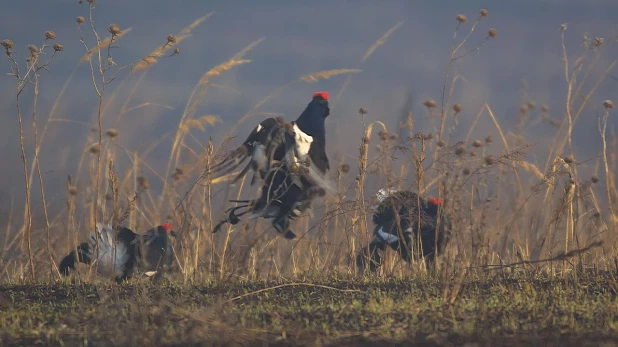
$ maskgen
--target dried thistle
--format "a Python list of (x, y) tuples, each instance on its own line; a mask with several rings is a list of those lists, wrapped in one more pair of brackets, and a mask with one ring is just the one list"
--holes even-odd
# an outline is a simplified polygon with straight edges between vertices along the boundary
[(603, 106), (607, 109), (611, 109), (614, 108), (614, 105), (612, 101), (610, 100), (606, 100), (603, 102)]
[(488, 10), (484, 9), (481, 9), (479, 12), (481, 17), (487, 17), (488, 15)]
[(560, 26), (560, 30), (563, 32), (567, 30), (567, 27), (568, 29), (567, 23), (565, 23)]
[(55, 33), (52, 31), (47, 31), (46, 30), (45, 35), (46, 40), (54, 40), (55, 38)]
[(106, 131), (106, 135), (110, 138), (114, 139), (118, 137), (119, 134), (117, 130), (113, 128), (111, 128)]
[(57, 43), (53, 45), (53, 48), (55, 52), (59, 52), (64, 50), (64, 46), (61, 44)]
[(14, 47), (14, 42), (12, 40), (8, 39), (5, 39), (0, 42), (0, 43), (7, 51), (7, 52)]
[(597, 175), (593, 175), (591, 178), (591, 182), (593, 183), (597, 183), (599, 180), (599, 179)]
[(364, 144), (368, 144), (370, 141), (369, 137), (364, 136), (362, 140), (362, 141)]
[(536, 107), (536, 103), (533, 101), (529, 101), (527, 105), (529, 109), (534, 109)]
[(452, 108), (455, 113), (456, 114), (460, 113), (462, 110), (463, 109), (461, 104), (454, 104)]
[(432, 109), (436, 107), (437, 105), (436, 101), (432, 99), (431, 99), (424, 101), (423, 104), (426, 107), (431, 110)]
[(95, 0), (89, 0), (87, 1), (91, 4), (93, 4), (97, 1)]
[(484, 158), (485, 164), (489, 166), (494, 164), (495, 162), (495, 157), (493, 155), (489, 155)]
[(565, 163), (570, 164), (574, 162), (575, 160), (573, 155), (572, 154), (570, 155), (566, 156), (568, 157), (563, 158), (565, 162)]
[(379, 136), (382, 141), (385, 141), (389, 139), (389, 135), (387, 131), (383, 130), (382, 130), (379, 132)]
[(602, 45), (604, 41), (604, 39), (599, 37), (597, 37), (593, 40), (592, 45), (594, 47), (598, 47)]
[(528, 105), (526, 104), (522, 104), (520, 107), (520, 113), (525, 114), (527, 114), (529, 110)]
[(461, 156), (465, 154), (466, 152), (466, 150), (464, 146), (462, 145), (458, 145), (455, 149), (455, 154), (459, 156)]
[(497, 35), (498, 34), (497, 29), (493, 28), (489, 29), (488, 33), (488, 37), (493, 38), (495, 38)]
[(473, 147), (480, 148), (478, 147), (482, 147), (482, 142), (479, 140), (475, 140), (473, 143)]
[(358, 112), (359, 114), (364, 115), (368, 113), (367, 109), (363, 107), (364, 108), (360, 108)]
[(485, 142), (488, 144), (493, 142), (491, 141), (493, 141), (491, 136), (487, 136), (485, 139)]
[(144, 176), (139, 176), (137, 179), (137, 181), (138, 185), (141, 190), (146, 190), (149, 188), (150, 184), (148, 178)]
[(30, 51), (31, 55), (35, 55), (39, 53), (39, 50), (37, 46), (32, 44), (28, 45), (28, 50)]
[(440, 139), (437, 143), (437, 146), (440, 147), (440, 148), (445, 146), (445, 142), (441, 140)]
[(177, 40), (176, 36), (175, 36), (171, 34), (167, 35), (167, 42), (170, 43), (174, 44), (178, 41)]
[(98, 143), (95, 143), (90, 146), (88, 150), (91, 154), (96, 154), (100, 153), (101, 148), (100, 147)]
[(395, 141), (397, 141), (399, 137), (398, 134), (393, 133), (393, 134), (390, 135), (390, 140)]
[(75, 19), (76, 22), (81, 25), (81, 24), (85, 23), (85, 18), (82, 16), (77, 16)]
[(467, 18), (466, 16), (462, 14), (458, 14), (456, 17), (456, 20), (460, 23), (462, 24), (467, 22)]
[(172, 55), (176, 55), (180, 54), (180, 50), (179, 48), (175, 48)]
[(547, 105), (543, 105), (542, 104), (541, 109), (543, 112), (548, 112), (549, 109)]
[(119, 26), (115, 24), (111, 24), (108, 26), (108, 30), (112, 36), (113, 37), (118, 36), (120, 33), (121, 35), (121, 30)]
[(340, 170), (344, 173), (348, 173), (350, 170), (350, 165), (346, 164), (342, 164)]

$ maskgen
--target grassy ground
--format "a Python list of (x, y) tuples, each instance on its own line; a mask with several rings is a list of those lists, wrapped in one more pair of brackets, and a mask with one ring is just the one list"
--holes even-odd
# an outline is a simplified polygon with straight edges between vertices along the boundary
[(306, 345), (386, 345), (413, 343), (420, 345), (464, 345), (469, 342), (484, 345), (618, 345), (618, 285), (612, 276), (603, 274), (576, 279), (535, 278), (529, 275), (501, 276), (485, 281), (466, 281), (460, 286), (445, 286), (433, 280), (339, 280), (267, 283), (261, 282), (192, 286), (167, 281), (161, 285), (142, 283), (119, 286), (109, 283), (93, 285), (33, 285), (5, 286), (0, 289), (0, 340), (3, 345), (179, 345), (245, 344), (264, 343), (275, 345), (301, 344)]

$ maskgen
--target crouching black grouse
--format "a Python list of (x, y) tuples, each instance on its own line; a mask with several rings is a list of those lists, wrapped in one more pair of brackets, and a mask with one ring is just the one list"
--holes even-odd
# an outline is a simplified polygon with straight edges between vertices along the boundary
[[(251, 186), (259, 178), (261, 182), (260, 198), (250, 200), (229, 200), (241, 204), (227, 210), (227, 217), (213, 228), (213, 233), (219, 231), (222, 225), (228, 222), (233, 225), (240, 221), (239, 217), (251, 211), (250, 220), (258, 218), (272, 219), (272, 226), (289, 240), (297, 237), (289, 228), (290, 220), (310, 209), (314, 199), (334, 190), (332, 184), (325, 176), (330, 167), (326, 152), (325, 121), (330, 113), (328, 102), (328, 92), (316, 92), (303, 112), (296, 120), (289, 123), (280, 118), (269, 118), (263, 121), (254, 128), (244, 143), (213, 168), (213, 172), (227, 173), (232, 171), (249, 157), (252, 157), (245, 167), (233, 181), (234, 184), (250, 170), (254, 171)], [(237, 214), (238, 209), (246, 210)]]
[[(381, 263), (381, 258), (378, 251), (384, 251), (387, 245), (397, 252), (403, 260), (409, 263), (412, 257), (411, 250), (415, 249), (420, 251), (413, 254), (419, 254), (431, 265), (433, 261), (434, 253), (439, 255), (450, 240), (451, 232), (451, 221), (442, 210), (438, 231), (436, 234), (436, 227), (438, 219), (438, 206), (442, 204), (442, 199), (420, 197), (415, 193), (408, 190), (404, 191), (388, 190), (381, 189), (377, 195), (378, 205), (374, 206), (373, 222), (375, 227), (373, 237), (369, 244), (356, 256), (356, 262), (361, 271), (365, 270), (369, 261), (369, 271), (374, 272)], [(418, 207), (420, 200), (420, 210)]]
[[(116, 238), (112, 225), (104, 225), (97, 223), (96, 229), (87, 242), (82, 243), (61, 260), (59, 267), (60, 273), (66, 276), (69, 274), (69, 269), (75, 269), (76, 263), (80, 262), (89, 265), (96, 259), (96, 269), (99, 274), (108, 277), (114, 277), (117, 284), (132, 277), (135, 270), (148, 276), (161, 276), (172, 264), (175, 256), (170, 237), (175, 237), (175, 232), (169, 222), (149, 230), (143, 235), (137, 234), (127, 228), (120, 228)], [(98, 238), (98, 256), (94, 254), (96, 250), (97, 240)]]

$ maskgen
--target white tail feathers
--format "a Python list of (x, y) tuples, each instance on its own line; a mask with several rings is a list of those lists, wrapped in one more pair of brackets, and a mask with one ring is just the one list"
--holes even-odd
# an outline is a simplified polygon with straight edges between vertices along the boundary
[[(116, 276), (121, 275), (130, 256), (128, 252), (127, 246), (122, 243), (115, 240), (115, 233), (111, 225), (104, 225), (100, 223), (97, 223), (95, 233), (90, 238), (90, 243), (92, 258), (97, 259), (97, 271), (101, 274), (108, 276)], [(97, 242), (97, 238), (99, 247), (98, 256), (94, 256)]]

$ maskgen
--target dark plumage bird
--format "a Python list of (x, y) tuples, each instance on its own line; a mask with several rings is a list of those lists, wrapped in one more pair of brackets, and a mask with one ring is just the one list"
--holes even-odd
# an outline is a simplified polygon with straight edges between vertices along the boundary
[[(357, 256), (356, 262), (358, 267), (364, 270), (369, 260), (369, 270), (373, 272), (381, 265), (381, 258), (378, 251), (384, 251), (387, 245), (401, 256), (403, 260), (409, 263), (412, 257), (411, 249), (417, 249), (422, 257), (431, 264), (435, 253), (440, 254), (450, 239), (451, 221), (442, 210), (440, 223), (436, 238), (436, 227), (438, 219), (438, 206), (442, 204), (442, 199), (419, 197), (416, 193), (409, 191), (397, 191), (393, 189), (386, 191), (381, 189), (377, 195), (379, 204), (374, 207), (373, 222), (375, 227), (373, 239)], [(420, 209), (418, 208), (420, 199)]]
[[(103, 225), (98, 223), (95, 231), (90, 237), (88, 242), (84, 242), (62, 259), (59, 266), (60, 273), (66, 276), (69, 274), (69, 269), (74, 269), (78, 262), (90, 265), (93, 260), (97, 260), (96, 270), (100, 274), (107, 277), (113, 277), (119, 283), (132, 277), (134, 269), (149, 276), (155, 275), (159, 276), (172, 265), (175, 255), (170, 240), (170, 236), (174, 237), (175, 233), (171, 224), (167, 223), (151, 229), (142, 235), (138, 234), (127, 228), (121, 228), (115, 237), (113, 228), (109, 225)], [(96, 250), (97, 238), (99, 243), (98, 256), (94, 254)]]
[[(251, 158), (241, 173), (233, 180), (234, 184), (251, 170), (255, 171), (250, 185), (252, 185), (259, 179), (261, 183), (261, 194), (259, 198), (251, 200), (229, 200), (241, 204), (227, 210), (228, 216), (212, 229), (215, 234), (226, 221), (234, 225), (240, 221), (239, 217), (251, 211), (250, 219), (263, 218), (272, 220), (272, 224), (279, 233), (290, 239), (297, 237), (289, 228), (290, 220), (308, 210), (316, 197), (325, 195), (327, 191), (332, 191), (331, 183), (324, 177), (330, 168), (326, 152), (325, 121), (330, 113), (327, 92), (316, 92), (303, 112), (296, 120), (289, 123), (280, 118), (268, 118), (256, 126), (245, 141), (240, 146), (213, 168), (213, 172), (226, 173), (231, 172), (248, 158)], [(247, 210), (237, 214), (236, 211), (243, 208)]]

